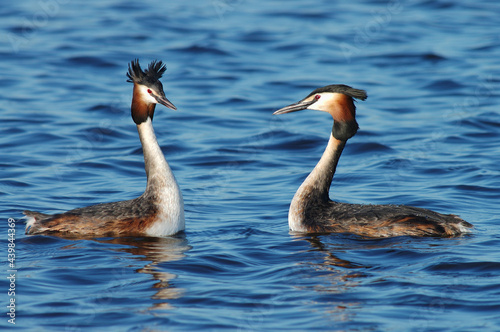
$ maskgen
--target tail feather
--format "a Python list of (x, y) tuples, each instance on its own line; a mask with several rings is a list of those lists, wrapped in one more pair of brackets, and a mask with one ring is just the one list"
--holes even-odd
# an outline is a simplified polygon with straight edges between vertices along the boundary
[(448, 224), (450, 227), (451, 235), (455, 236), (464, 234), (471, 233), (474, 226), (461, 218), (459, 216), (451, 214), (452, 215), (447, 215), (452, 218)]
[(36, 222), (45, 219), (49, 217), (50, 215), (37, 212), (28, 210), (26, 210), (22, 212), (27, 218), (26, 223), (25, 234), (29, 234), (31, 229), (32, 229)]

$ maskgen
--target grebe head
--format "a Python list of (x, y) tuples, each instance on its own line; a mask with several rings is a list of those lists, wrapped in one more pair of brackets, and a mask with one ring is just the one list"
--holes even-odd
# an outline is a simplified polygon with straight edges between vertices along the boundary
[(333, 136), (338, 139), (344, 141), (354, 136), (359, 128), (355, 118), (355, 112), (356, 108), (354, 104), (354, 99), (366, 100), (368, 94), (363, 90), (355, 89), (346, 85), (329, 85), (314, 90), (305, 98), (298, 102), (282, 108), (272, 114), (284, 114), (309, 109), (322, 111), (331, 114), (334, 120), (334, 125), (332, 131)]
[(127, 75), (128, 79), (127, 82), (134, 83), (134, 88), (132, 104), (132, 117), (137, 124), (144, 122), (148, 116), (152, 119), (154, 114), (155, 105), (158, 103), (163, 105), (171, 109), (176, 110), (177, 108), (166, 98), (160, 78), (166, 70), (166, 66), (160, 61), (153, 61), (149, 64), (148, 69), (143, 71), (137, 59), (129, 63), (129, 69)]

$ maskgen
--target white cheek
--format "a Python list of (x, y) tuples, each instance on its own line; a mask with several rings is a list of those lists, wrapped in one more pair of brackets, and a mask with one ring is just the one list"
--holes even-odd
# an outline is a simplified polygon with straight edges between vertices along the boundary
[(321, 96), (319, 100), (318, 100), (307, 108), (313, 110), (317, 110), (321, 111), (328, 112), (329, 106), (331, 103), (331, 99), (333, 98), (328, 95), (324, 95), (322, 96)]
[(148, 92), (148, 88), (143, 86), (139, 86), (139, 90), (141, 97), (141, 99), (147, 102), (156, 104), (157, 102), (155, 98)]

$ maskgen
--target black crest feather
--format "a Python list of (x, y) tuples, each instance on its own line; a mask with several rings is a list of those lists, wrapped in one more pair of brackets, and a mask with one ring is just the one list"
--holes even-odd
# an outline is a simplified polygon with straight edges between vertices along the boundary
[(143, 71), (137, 58), (129, 63), (127, 75), (128, 79), (127, 82), (142, 84), (153, 84), (161, 78), (163, 74), (166, 70), (166, 66), (162, 62), (161, 60), (154, 60), (148, 65), (148, 69)]
[(318, 88), (310, 93), (306, 98), (312, 95), (325, 92), (338, 93), (344, 94), (351, 97), (357, 99), (364, 100), (368, 97), (365, 90), (356, 89), (346, 85), (340, 84), (335, 84), (333, 85), (329, 85), (319, 88)]

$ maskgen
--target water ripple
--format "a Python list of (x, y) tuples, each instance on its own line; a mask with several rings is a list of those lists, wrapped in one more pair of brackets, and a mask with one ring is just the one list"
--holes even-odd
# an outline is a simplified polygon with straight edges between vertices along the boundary
[[(498, 49), (498, 1), (461, 2), (439, 1), (393, 2), (388, 1), (284, 3), (260, 1), (128, 2), (109, 0), (91, 2), (86, 6), (66, 1), (5, 3), (0, 14), (4, 41), (0, 46), (2, 72), (0, 157), (3, 220), (16, 219), (16, 277), (17, 327), (26, 330), (296, 330), (305, 331), (500, 330), (498, 276), (500, 272), (498, 203), (500, 180), (498, 138), (500, 134)], [(273, 111), (301, 99), (318, 86), (342, 82), (368, 91), (369, 99), (356, 104), (360, 131), (347, 143), (331, 188), (332, 197), (345, 202), (409, 204), (460, 215), (475, 225), (472, 235), (451, 239), (417, 238), (367, 239), (346, 234), (312, 236), (288, 232), (287, 217), (290, 200), (325, 149), (332, 124), (328, 114), (306, 111), (274, 117)], [(162, 80), (167, 95), (179, 109), (175, 112), (158, 105), (154, 123), (159, 142), (184, 194), (187, 232), (166, 239), (142, 238), (67, 239), (48, 236), (25, 236), (21, 210), (32, 209), (53, 213), (86, 205), (138, 197), (144, 190), (146, 183), (141, 145), (129, 111), (133, 85), (126, 83), (127, 62), (138, 57), (143, 64), (156, 58), (169, 66)], [(5, 290), (11, 286), (3, 277), (0, 286)], [(0, 242), (7, 249), (6, 235)]]

